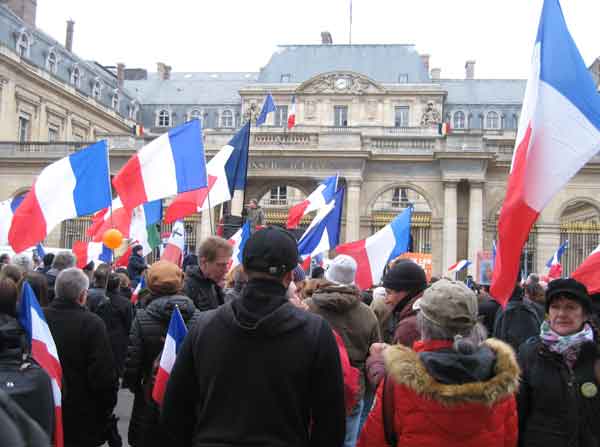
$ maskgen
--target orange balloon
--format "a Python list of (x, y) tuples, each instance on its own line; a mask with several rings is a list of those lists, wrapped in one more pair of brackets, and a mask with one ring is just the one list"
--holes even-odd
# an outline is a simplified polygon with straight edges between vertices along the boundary
[(113, 228), (108, 230), (104, 233), (102, 238), (104, 245), (113, 250), (119, 248), (123, 240), (123, 234), (118, 230)]

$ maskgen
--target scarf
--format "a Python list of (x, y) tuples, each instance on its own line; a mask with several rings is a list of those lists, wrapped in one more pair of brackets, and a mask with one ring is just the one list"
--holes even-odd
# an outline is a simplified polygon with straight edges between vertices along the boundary
[(569, 368), (572, 369), (581, 349), (583, 343), (594, 342), (594, 333), (591, 326), (585, 322), (583, 329), (576, 333), (570, 335), (562, 336), (556, 333), (550, 326), (547, 321), (544, 321), (541, 326), (540, 336), (543, 343), (552, 352), (562, 355)]

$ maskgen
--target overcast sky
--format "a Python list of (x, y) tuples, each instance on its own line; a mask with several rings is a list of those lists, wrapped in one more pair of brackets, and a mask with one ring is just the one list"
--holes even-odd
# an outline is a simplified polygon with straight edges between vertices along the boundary
[[(331, 31), (334, 43), (349, 43), (349, 0), (105, 0), (101, 2), (88, 0), (38, 0), (37, 26), (63, 43), (67, 18), (75, 20), (74, 51), (83, 58), (95, 60), (107, 66), (122, 62), (129, 68), (140, 67), (156, 72), (156, 62), (161, 61), (171, 65), (174, 71), (257, 71), (266, 64), (278, 44), (319, 44), (322, 30)], [(469, 59), (476, 59), (476, 78), (526, 78), (534, 39), (543, 0), (353, 0), (352, 43), (413, 43), (421, 54), (431, 54), (430, 66), (442, 68), (442, 77), (464, 77), (464, 62)], [(588, 67), (600, 53), (600, 31), (597, 25), (600, 14), (600, 0), (561, 0), (568, 27)]]

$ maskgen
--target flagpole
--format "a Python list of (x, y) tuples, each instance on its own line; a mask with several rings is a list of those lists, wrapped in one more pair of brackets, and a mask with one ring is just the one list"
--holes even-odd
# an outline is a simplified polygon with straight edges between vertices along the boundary
[[(110, 224), (111, 230), (114, 226), (113, 221), (113, 196), (112, 183), (110, 175), (110, 158), (108, 140), (104, 140), (106, 141), (107, 155), (107, 162), (109, 186), (109, 190), (110, 204), (109, 208), (110, 216), (109, 215), (110, 220)], [(112, 263), (114, 266), (115, 258), (115, 248), (110, 248), (112, 256), (111, 257)]]
[[(245, 183), (243, 193), (243, 200), (242, 207), (243, 205), (242, 213), (243, 215), (243, 209), (245, 208), (246, 198), (246, 193), (248, 177), (248, 171), (250, 159), (250, 153), (251, 129), (252, 125), (251, 121), (252, 117), (252, 112), (250, 111), (249, 119), (248, 122), (249, 126), (248, 137), (248, 143), (247, 145), (248, 149), (248, 153), (246, 162), (244, 178), (245, 178)], [(242, 219), (242, 223), (243, 225), (243, 221)]]

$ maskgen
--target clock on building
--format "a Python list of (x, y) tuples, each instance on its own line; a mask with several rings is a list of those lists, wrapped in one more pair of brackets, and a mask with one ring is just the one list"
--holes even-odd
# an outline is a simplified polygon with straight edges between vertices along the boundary
[(342, 90), (347, 88), (348, 84), (348, 80), (345, 78), (337, 78), (335, 82), (335, 86), (337, 90)]

